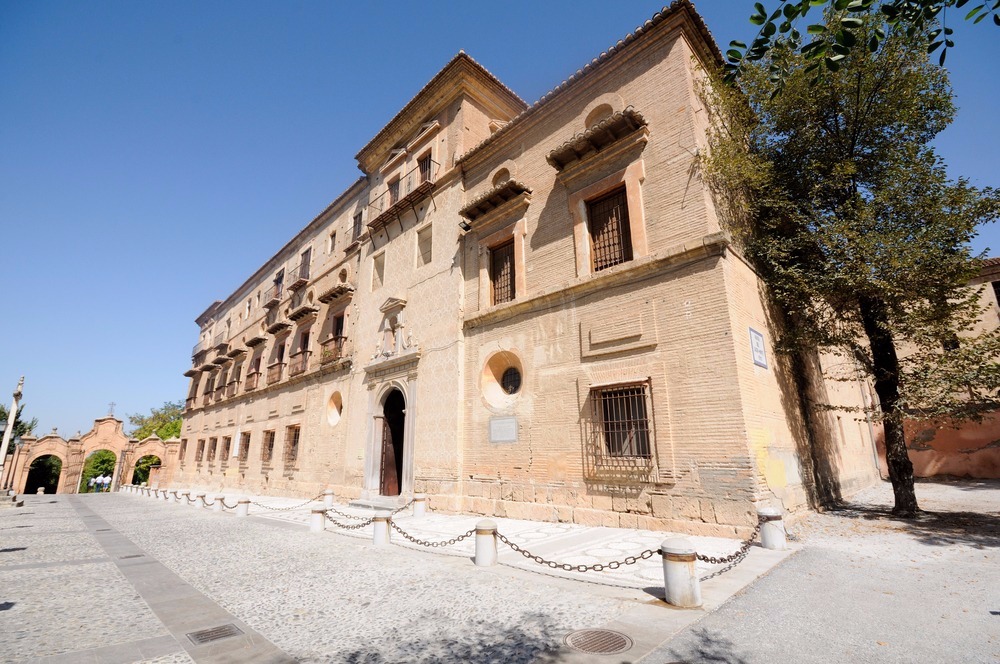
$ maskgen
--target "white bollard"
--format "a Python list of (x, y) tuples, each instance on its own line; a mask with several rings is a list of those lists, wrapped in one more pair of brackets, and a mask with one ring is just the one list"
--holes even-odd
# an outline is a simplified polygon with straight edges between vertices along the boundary
[(206, 507), (206, 503), (205, 498), (206, 494), (203, 492), (196, 494), (196, 500), (195, 507), (202, 508)]
[(776, 508), (766, 507), (758, 510), (758, 517), (760, 520), (760, 540), (763, 548), (773, 550), (782, 550), (786, 549), (786, 536), (781, 511)]
[(497, 562), (497, 542), (496, 535), (497, 525), (493, 520), (485, 519), (476, 523), (475, 542), (475, 557), (474, 562), (476, 566), (494, 566)]
[(415, 493), (413, 497), (413, 517), (422, 517), (426, 515), (427, 497), (425, 493)]
[(696, 552), (691, 541), (685, 538), (671, 538), (663, 541), (661, 545), (661, 552), (664, 578), (665, 598), (668, 604), (683, 608), (696, 608), (702, 605), (699, 578), (697, 574), (696, 563), (697, 559)]
[(249, 514), (249, 510), (250, 500), (245, 498), (238, 500), (236, 511), (236, 517), (247, 517)]
[(216, 495), (212, 507), (213, 512), (222, 513), (224, 509), (223, 500), (224, 502), (224, 496)]
[(39, 487), (36, 492), (37, 495), (42, 495), (46, 492), (45, 491), (44, 487)]
[(311, 510), (310, 525), (310, 532), (317, 533), (321, 533), (325, 531), (326, 513), (326, 508), (317, 508)]
[(389, 522), (391, 518), (391, 512), (387, 511), (379, 511), (373, 518), (373, 544), (376, 546), (388, 546), (390, 542), (390, 529)]
[(328, 509), (334, 506), (335, 495), (333, 489), (325, 489), (323, 497), (324, 507)]

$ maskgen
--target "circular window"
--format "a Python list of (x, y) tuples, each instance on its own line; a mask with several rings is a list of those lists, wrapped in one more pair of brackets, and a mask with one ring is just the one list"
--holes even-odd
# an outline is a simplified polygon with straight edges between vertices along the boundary
[(336, 426), (341, 419), (342, 412), (343, 408), (342, 397), (339, 392), (334, 392), (329, 398), (327, 406), (327, 421), (332, 426)]
[(493, 408), (502, 409), (511, 405), (519, 392), (523, 381), (523, 369), (520, 358), (513, 352), (504, 350), (495, 353), (488, 358), (480, 376), (480, 387), (482, 395), (486, 403)]
[(521, 375), (519, 370), (515, 367), (511, 366), (504, 371), (501, 380), (501, 385), (505, 393), (512, 395), (517, 393), (521, 386)]

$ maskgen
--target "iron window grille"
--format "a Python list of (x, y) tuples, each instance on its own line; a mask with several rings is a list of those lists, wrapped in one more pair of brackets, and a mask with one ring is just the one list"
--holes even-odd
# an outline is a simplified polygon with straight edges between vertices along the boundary
[(275, 438), (275, 432), (272, 430), (264, 432), (264, 438), (261, 453), (261, 459), (264, 464), (270, 464), (272, 457)]
[(196, 453), (196, 462), (201, 463), (203, 459), (204, 455), (205, 447), (205, 439), (199, 439), (197, 444)]
[(511, 240), (495, 247), (490, 250), (490, 274), (493, 305), (512, 301), (515, 296), (514, 242), (512, 238)]
[(362, 232), (363, 222), (362, 214), (363, 213), (359, 212), (354, 215), (353, 219), (352, 232), (352, 242), (358, 240)]
[(222, 439), (222, 443), (220, 455), (220, 462), (222, 466), (227, 465), (231, 452), (231, 444), (232, 440), (231, 437), (225, 437)]
[(515, 394), (520, 390), (522, 377), (520, 371), (515, 367), (508, 367), (503, 373), (501, 379), (501, 385), (505, 393), (511, 395)]
[(210, 438), (209, 440), (208, 455), (207, 460), (209, 463), (214, 462), (215, 458), (216, 458), (217, 438)]
[(605, 196), (587, 203), (588, 221), (590, 231), (592, 252), (592, 267), (595, 272), (632, 260), (633, 256), (625, 187), (621, 188)]
[(286, 467), (294, 465), (297, 460), (300, 436), (300, 426), (289, 427), (286, 431), (286, 436), (284, 462)]
[(591, 394), (595, 440), (599, 459), (633, 458), (646, 459), (651, 458), (650, 431), (647, 406), (647, 384), (642, 383), (592, 389)]
[(241, 439), (239, 453), (239, 464), (244, 465), (248, 462), (250, 441), (251, 436), (250, 432), (243, 432), (241, 435)]
[(420, 183), (429, 181), (431, 177), (432, 163), (431, 155), (428, 151), (426, 155), (419, 159), (418, 164), (420, 179)]

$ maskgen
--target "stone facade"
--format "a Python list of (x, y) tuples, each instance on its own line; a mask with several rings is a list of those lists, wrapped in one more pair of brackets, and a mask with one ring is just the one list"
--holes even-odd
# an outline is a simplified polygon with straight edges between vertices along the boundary
[[(689, 1), (679, 0), (530, 107), (463, 52), (456, 56), (356, 156), (364, 174), (226, 300), (215, 303), (200, 316), (176, 482), (206, 488), (315, 495), (329, 486), (345, 497), (372, 504), (401, 504), (414, 492), (428, 492), (433, 508), (522, 518), (743, 535), (755, 522), (754, 507), (767, 502), (793, 510), (808, 504), (816, 488), (817, 466), (846, 493), (876, 480), (872, 431), (843, 413), (812, 414), (823, 437), (809, 436), (787, 368), (771, 349), (772, 329), (759, 281), (720, 228), (712, 199), (697, 170), (708, 121), (696, 91), (701, 68), (721, 56)], [(869, 386), (816, 381), (816, 388), (856, 406)]]

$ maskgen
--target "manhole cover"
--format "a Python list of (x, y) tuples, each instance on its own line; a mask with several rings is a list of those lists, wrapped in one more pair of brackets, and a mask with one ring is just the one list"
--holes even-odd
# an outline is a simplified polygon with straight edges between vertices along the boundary
[(185, 635), (196, 645), (200, 645), (243, 634), (241, 630), (233, 624), (227, 624), (220, 626), (206, 629), (191, 633)]
[(615, 631), (603, 629), (586, 629), (570, 633), (565, 639), (566, 646), (585, 653), (607, 655), (622, 653), (632, 648), (633, 642), (630, 637)]

